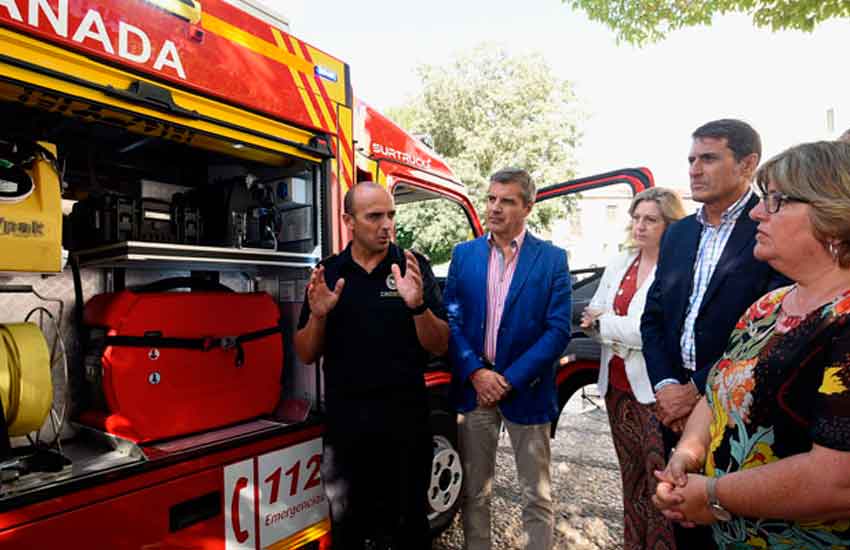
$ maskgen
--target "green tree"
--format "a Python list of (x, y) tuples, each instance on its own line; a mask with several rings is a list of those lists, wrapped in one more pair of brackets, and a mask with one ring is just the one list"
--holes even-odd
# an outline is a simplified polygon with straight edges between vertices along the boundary
[(623, 0), (562, 0), (568, 5), (585, 11), (591, 19), (602, 23), (614, 30), (618, 39), (638, 46), (659, 41), (672, 31), (685, 27), (710, 24), (714, 14), (745, 13), (751, 16), (755, 25), (759, 27), (768, 27), (774, 30), (795, 30), (812, 31), (816, 25), (830, 18), (850, 17), (850, 2), (845, 0)]
[(452, 204), (447, 200), (434, 200), (408, 204), (397, 205), (396, 224), (396, 240), (403, 248), (413, 248), (427, 255), (435, 266), (449, 262), (454, 244), (465, 241), (472, 237), (469, 224), (461, 208)]
[[(422, 65), (417, 70), (422, 83), (420, 93), (409, 104), (389, 111), (389, 116), (412, 132), (430, 134), (436, 150), (467, 186), (479, 215), (483, 219), (486, 191), (491, 173), (508, 166), (520, 167), (529, 171), (539, 187), (573, 178), (575, 167), (573, 152), (580, 137), (579, 124), (584, 116), (569, 82), (557, 78), (540, 54), (512, 55), (502, 48), (491, 44), (483, 44), (441, 65)], [(435, 200), (399, 209), (399, 242), (414, 246), (431, 256), (433, 263), (447, 261), (452, 245), (468, 236), (458, 234), (465, 223), (461, 211)], [(556, 198), (534, 206), (528, 223), (533, 231), (546, 232), (555, 220), (566, 215), (571, 201)]]

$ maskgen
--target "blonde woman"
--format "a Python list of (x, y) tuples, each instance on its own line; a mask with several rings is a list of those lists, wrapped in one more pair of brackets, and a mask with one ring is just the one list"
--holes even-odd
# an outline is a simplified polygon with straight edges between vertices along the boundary
[(627, 251), (614, 258), (605, 269), (597, 291), (583, 314), (581, 326), (601, 343), (601, 357), (598, 384), (600, 394), (604, 395), (623, 483), (624, 527), (624, 550), (653, 549), (670, 549), (675, 547), (672, 525), (652, 504), (651, 498), (655, 488), (653, 473), (665, 460), (659, 422), (653, 413), (654, 395), (641, 350), (640, 322), (648, 290), (653, 281), (662, 236), (669, 225), (685, 215), (681, 200), (674, 191), (663, 188), (651, 188), (635, 195), (629, 210), (631, 216)]

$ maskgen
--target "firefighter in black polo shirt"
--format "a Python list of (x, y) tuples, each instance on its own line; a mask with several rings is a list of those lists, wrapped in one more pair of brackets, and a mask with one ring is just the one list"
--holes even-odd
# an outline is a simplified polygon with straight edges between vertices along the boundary
[(322, 472), (332, 516), (334, 550), (360, 550), (366, 548), (405, 550), (430, 549), (426, 502), (432, 452), (424, 374), (428, 353), (443, 354), (448, 348), (449, 330), (439, 288), (426, 258), (401, 249), (391, 242), (394, 228), (394, 200), (384, 188), (372, 182), (363, 182), (350, 189), (344, 199), (344, 220), (352, 235), (352, 241), (344, 251), (321, 262), (311, 276), (295, 339), (295, 349), (303, 363), (312, 363), (323, 355), (327, 424)]

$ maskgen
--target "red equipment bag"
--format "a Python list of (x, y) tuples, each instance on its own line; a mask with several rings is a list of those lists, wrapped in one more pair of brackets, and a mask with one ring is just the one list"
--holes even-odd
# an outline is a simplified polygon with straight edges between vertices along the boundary
[[(283, 343), (278, 305), (267, 293), (237, 293), (222, 285), (188, 278), (162, 280), (140, 288), (93, 296), (85, 305), (84, 323), (90, 329), (86, 364), (88, 381), (102, 390), (101, 406), (81, 414), (81, 422), (137, 442), (148, 442), (215, 428), (271, 413), (280, 399), (283, 362)], [(166, 292), (184, 286), (193, 292)]]

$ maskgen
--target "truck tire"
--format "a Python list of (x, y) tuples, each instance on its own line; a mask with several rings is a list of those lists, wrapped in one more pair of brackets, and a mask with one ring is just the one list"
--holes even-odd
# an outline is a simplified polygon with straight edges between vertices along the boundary
[(430, 417), (430, 426), (432, 431), (433, 451), (430, 484), (427, 495), (429, 525), (434, 538), (450, 526), (459, 507), (463, 480), (462, 464), (458, 446), (457, 415), (444, 401), (431, 408)]
[[(598, 376), (598, 370), (583, 370), (576, 373), (562, 383), (558, 388), (558, 403), (559, 419), (566, 404), (578, 391), (587, 386), (591, 386), (595, 387)], [(558, 425), (558, 418), (551, 425), (550, 437), (554, 439)]]

